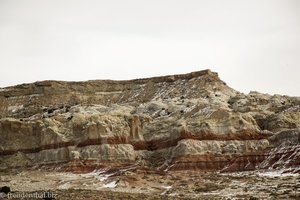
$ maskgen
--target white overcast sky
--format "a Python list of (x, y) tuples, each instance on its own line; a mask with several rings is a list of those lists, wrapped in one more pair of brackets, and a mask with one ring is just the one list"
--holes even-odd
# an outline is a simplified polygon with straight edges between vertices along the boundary
[(273, 94), (286, 94), (300, 97), (300, 0), (104, 0), (0, 0), (0, 87), (48, 79), (63, 80), (118, 79), (129, 79), (190, 72), (209, 68), (218, 72), (222, 80), (235, 89), (247, 93), (252, 90)]

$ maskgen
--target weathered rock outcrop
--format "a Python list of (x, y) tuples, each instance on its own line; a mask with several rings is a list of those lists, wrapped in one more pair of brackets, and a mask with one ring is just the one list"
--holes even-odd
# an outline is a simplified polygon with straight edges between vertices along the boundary
[(46, 81), (9, 87), (0, 89), (0, 168), (46, 165), (54, 165), (64, 170), (90, 170), (97, 168), (119, 165), (135, 164), (141, 167), (159, 170), (178, 170), (193, 169), (207, 171), (215, 170), (230, 171), (252, 170), (258, 168), (285, 168), (290, 171), (299, 172), (299, 158), (300, 98), (276, 95), (273, 96), (256, 92), (252, 92), (247, 95), (235, 91), (220, 80), (217, 74), (208, 70), (188, 74), (123, 81), (101, 80), (97, 81), (77, 82)]

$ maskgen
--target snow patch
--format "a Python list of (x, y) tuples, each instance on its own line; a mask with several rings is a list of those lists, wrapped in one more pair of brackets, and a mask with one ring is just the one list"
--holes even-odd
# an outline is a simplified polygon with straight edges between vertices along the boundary
[(105, 95), (116, 94), (120, 94), (123, 92), (121, 91), (115, 91), (109, 92), (105, 92), (101, 91), (103, 92), (95, 92), (96, 95)]
[(82, 177), (89, 178), (93, 177), (102, 182), (106, 180), (111, 176), (115, 174), (114, 173), (110, 174), (104, 174), (107, 172), (104, 170), (94, 170), (94, 171), (89, 173), (83, 174), (81, 174)]
[(192, 111), (196, 106), (194, 104), (193, 106), (185, 108), (184, 111), (184, 113), (187, 113)]
[(295, 176), (299, 176), (299, 174), (288, 173), (284, 173), (284, 170), (277, 170), (275, 171), (269, 171), (259, 172), (258, 174), (259, 176), (272, 177), (282, 177)]
[(4, 88), (0, 88), (0, 92), (10, 91), (9, 90), (11, 89)]
[(67, 189), (71, 188), (71, 184), (68, 182), (67, 182), (63, 184), (59, 186), (58, 185), (58, 189)]
[(24, 106), (22, 105), (17, 105), (15, 106), (8, 106), (7, 110), (10, 112), (14, 113), (22, 109), (23, 109)]
[(165, 189), (167, 189), (162, 193), (161, 194), (161, 195), (165, 195), (172, 187), (173, 186), (160, 186)]
[(102, 188), (116, 188), (117, 184), (117, 181), (113, 181), (109, 183), (103, 185)]

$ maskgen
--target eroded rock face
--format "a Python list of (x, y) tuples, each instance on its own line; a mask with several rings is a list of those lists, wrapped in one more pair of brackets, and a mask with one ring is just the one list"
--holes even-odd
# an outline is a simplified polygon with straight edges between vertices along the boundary
[(192, 169), (206, 171), (218, 170), (225, 171), (237, 171), (252, 170), (258, 168), (284, 168), (294, 172), (299, 172), (299, 155), (300, 99), (295, 97), (261, 94), (253, 91), (247, 95), (238, 92), (229, 87), (219, 79), (217, 73), (207, 70), (188, 74), (124, 81), (115, 81), (105, 80), (101, 81), (71, 82), (45, 81), (0, 89), (0, 168), (46, 165), (54, 165), (64, 170), (86, 171), (98, 168), (119, 165), (134, 164), (151, 169), (162, 170), (179, 170)]
[(284, 168), (287, 172), (300, 173), (300, 167), (299, 169), (300, 163), (300, 129), (289, 129), (291, 130), (287, 130), (281, 131), (275, 134), (271, 137), (269, 138), (271, 149), (269, 153), (267, 158), (261, 163), (259, 165), (260, 168), (267, 169), (280, 169)]

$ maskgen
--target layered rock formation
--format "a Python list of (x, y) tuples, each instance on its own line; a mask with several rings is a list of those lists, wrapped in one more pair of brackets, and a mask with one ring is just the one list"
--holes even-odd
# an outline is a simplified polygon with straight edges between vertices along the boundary
[(223, 81), (219, 79), (218, 74), (209, 70), (187, 74), (126, 81), (98, 80), (94, 81), (78, 82), (46, 81), (9, 87), (0, 89), (0, 165), (2, 169), (13, 167), (52, 166), (58, 167), (62, 170), (81, 171), (87, 171), (97, 168), (131, 165), (147, 169), (164, 171), (171, 170), (184, 170), (189, 169), (207, 171), (221, 170), (225, 172), (251, 170), (258, 168), (283, 168), (292, 172), (299, 172), (300, 108), (300, 98), (276, 95), (273, 96), (256, 92), (252, 92), (247, 95), (240, 93), (229, 87)]

